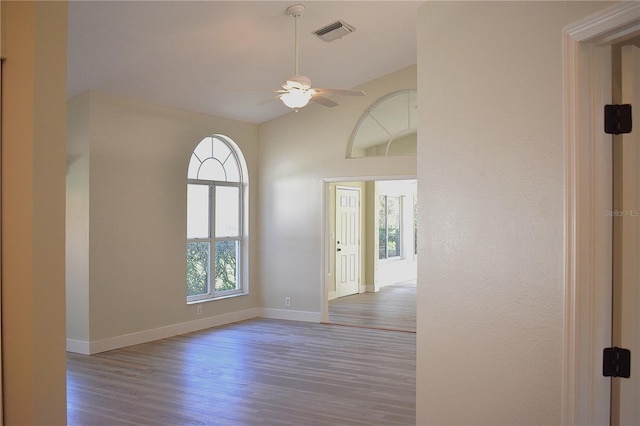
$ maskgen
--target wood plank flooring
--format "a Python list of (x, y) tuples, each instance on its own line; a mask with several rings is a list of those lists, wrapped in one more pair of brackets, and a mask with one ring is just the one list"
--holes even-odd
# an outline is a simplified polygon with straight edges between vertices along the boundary
[(300, 322), (265, 319), (254, 319), (246, 321), (90, 356), (68, 353), (68, 425), (294, 425), (298, 426), (345, 425), (415, 425), (415, 334), (389, 331)]
[(416, 332), (416, 281), (397, 284), (381, 288), (379, 292), (373, 293), (365, 293), (348, 296), (329, 301), (329, 323), (355, 326), (360, 327), (369, 327)]

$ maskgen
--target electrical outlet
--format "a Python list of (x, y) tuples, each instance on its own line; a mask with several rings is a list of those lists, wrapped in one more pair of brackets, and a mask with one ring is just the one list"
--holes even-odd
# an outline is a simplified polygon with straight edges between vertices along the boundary
[(202, 305), (197, 305), (196, 312), (197, 315), (201, 315), (202, 313)]
[(285, 307), (290, 307), (291, 305), (291, 298), (289, 297), (285, 297)]

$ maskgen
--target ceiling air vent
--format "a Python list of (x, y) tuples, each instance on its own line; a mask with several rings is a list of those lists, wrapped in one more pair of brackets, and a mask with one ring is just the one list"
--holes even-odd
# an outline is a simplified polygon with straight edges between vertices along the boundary
[(313, 32), (316, 35), (325, 42), (329, 42), (338, 39), (355, 31), (355, 28), (343, 21), (337, 21)]

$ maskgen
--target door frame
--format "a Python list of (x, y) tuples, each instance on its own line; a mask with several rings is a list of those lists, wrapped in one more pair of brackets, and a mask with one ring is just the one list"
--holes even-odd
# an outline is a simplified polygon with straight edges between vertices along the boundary
[[(336, 177), (325, 177), (321, 179), (321, 192), (322, 196), (321, 203), (321, 222), (320, 227), (322, 246), (322, 253), (319, 266), (320, 276), (320, 310), (321, 322), (328, 322), (328, 291), (327, 284), (328, 280), (336, 280), (333, 276), (335, 266), (331, 264), (331, 255), (334, 249), (332, 244), (330, 235), (331, 229), (330, 223), (331, 209), (331, 203), (330, 184), (334, 183), (362, 181), (363, 182), (389, 180), (417, 180), (417, 175), (377, 176), (372, 175), (370, 176)], [(363, 271), (360, 271), (362, 284)], [(361, 246), (361, 256), (364, 254)]]
[(611, 209), (611, 137), (602, 130), (602, 106), (611, 100), (611, 46), (630, 37), (640, 29), (640, 2), (624, 2), (616, 4), (567, 27), (563, 32), (563, 51), (565, 131), (565, 320), (563, 350), (562, 405), (562, 425), (589, 424), (608, 424), (610, 412), (610, 380), (602, 376), (602, 349), (611, 345), (611, 218), (604, 214), (605, 209)]

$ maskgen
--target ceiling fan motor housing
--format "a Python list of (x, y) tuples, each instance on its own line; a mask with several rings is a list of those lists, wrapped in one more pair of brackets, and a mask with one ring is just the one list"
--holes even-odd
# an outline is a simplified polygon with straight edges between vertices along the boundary
[(307, 90), (311, 88), (311, 81), (308, 76), (296, 75), (292, 75), (285, 77), (282, 86), (285, 90), (297, 89), (302, 90)]

